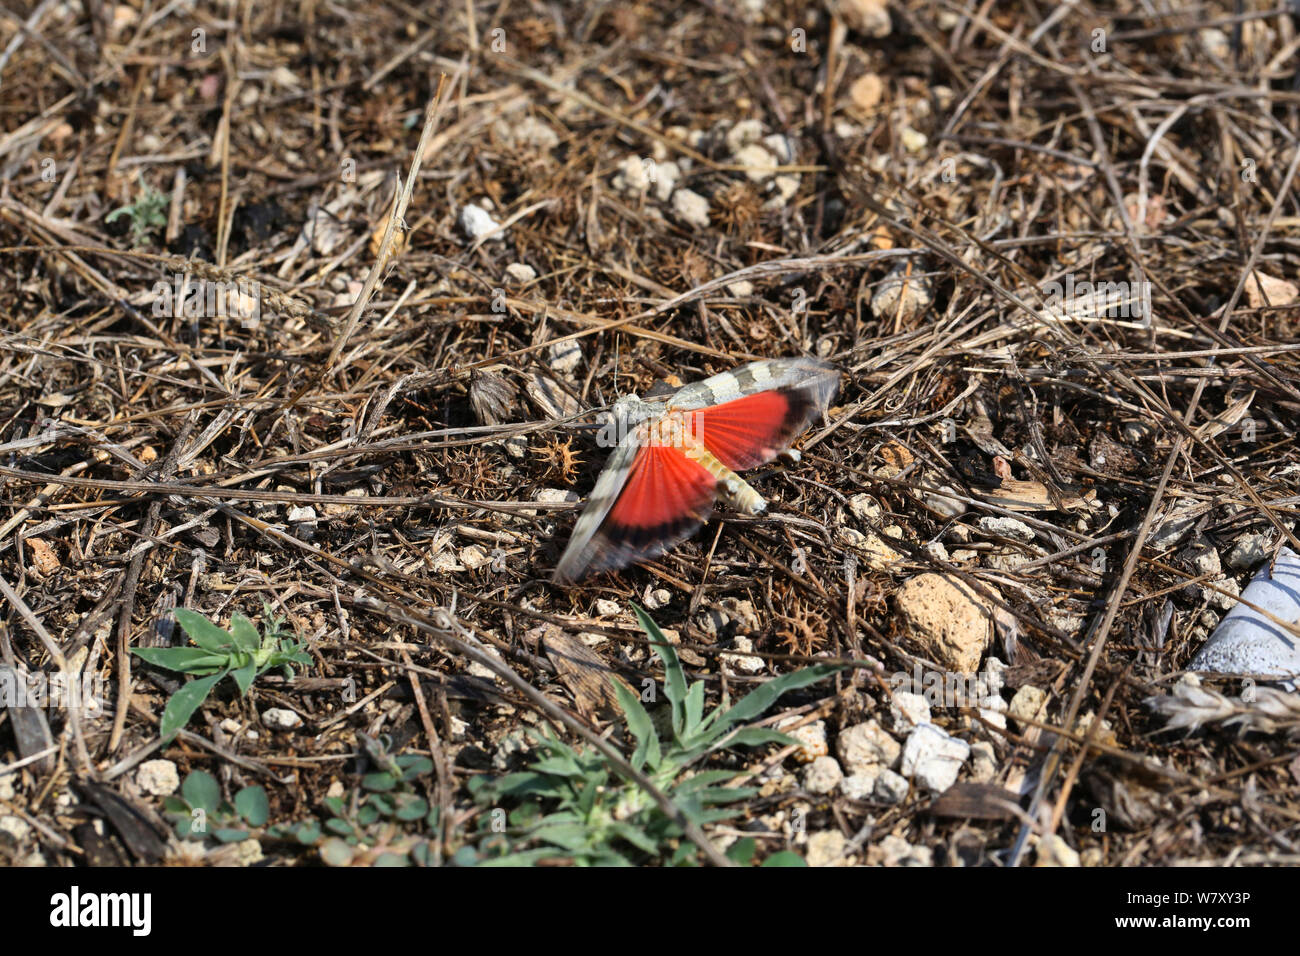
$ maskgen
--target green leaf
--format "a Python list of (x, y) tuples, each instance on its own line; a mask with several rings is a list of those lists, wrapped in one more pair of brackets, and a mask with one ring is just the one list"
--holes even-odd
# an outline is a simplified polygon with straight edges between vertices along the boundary
[(608, 779), (608, 772), (603, 767), (588, 774), (582, 786), (578, 803), (578, 811), (584, 818), (590, 816), (595, 803)]
[(221, 843), (228, 843), (239, 842), (249, 837), (248, 831), (234, 828), (216, 828), (213, 833), (213, 837)]
[(608, 827), (609, 831), (625, 840), (646, 854), (653, 855), (657, 854), (659, 848), (655, 841), (641, 829), (629, 823), (623, 822), (615, 822)]
[(665, 669), (665, 696), (672, 704), (674, 732), (680, 735), (683, 731), (686, 719), (685, 702), (687, 691), (685, 674), (675, 650), (652, 619), (636, 604), (632, 602), (631, 606), (643, 630), (649, 638)]
[(205, 771), (197, 770), (188, 774), (181, 788), (181, 794), (187, 802), (190, 809), (202, 809), (209, 814), (215, 813), (221, 801), (219, 784), (215, 777)]
[(541, 816), (540, 808), (534, 803), (525, 803), (509, 813), (508, 822), (512, 827), (521, 828), (529, 828), (536, 824)]
[(532, 765), (532, 769), (539, 773), (569, 778), (580, 777), (584, 775), (584, 771), (575, 760), (567, 756), (558, 756), (540, 759)]
[(776, 743), (784, 745), (799, 745), (800, 741), (786, 734), (760, 727), (743, 727), (722, 741), (721, 746), (747, 746), (751, 747), (771, 743)]
[(700, 726), (704, 703), (705, 686), (703, 681), (698, 681), (689, 688), (685, 703), (685, 719), (682, 736), (690, 735)]
[(452, 857), (450, 863), (455, 866), (462, 867), (475, 866), (478, 860), (478, 854), (474, 847), (470, 846), (462, 846)]
[(735, 778), (738, 774), (733, 770), (709, 770), (697, 773), (677, 785), (673, 792), (679, 795), (694, 793), (717, 783)]
[(218, 627), (202, 615), (188, 609), (178, 608), (174, 612), (174, 616), (185, 632), (196, 645), (212, 652), (228, 651), (235, 640), (230, 633)]
[(229, 632), (235, 645), (239, 650), (249, 653), (257, 652), (261, 647), (261, 638), (254, 624), (246, 616), (236, 611), (232, 616)]
[(728, 848), (725, 854), (727, 858), (740, 865), (747, 866), (751, 864), (757, 848), (757, 844), (754, 838), (746, 837), (738, 840)]
[(184, 673), (211, 673), (222, 668), (228, 659), (226, 655), (219, 655), (198, 647), (179, 647), (177, 648), (131, 648), (131, 652), (152, 665)]
[(384, 792), (391, 791), (396, 785), (397, 781), (392, 773), (384, 771), (368, 773), (362, 779), (362, 785), (365, 789), (376, 792)]
[(661, 756), (659, 742), (651, 719), (637, 695), (620, 681), (611, 680), (614, 692), (620, 706), (624, 713), (628, 728), (637, 741), (637, 746), (631, 760), (632, 766), (639, 771), (648, 759), (652, 767), (657, 766)]
[(766, 858), (761, 865), (763, 867), (807, 867), (806, 861), (797, 854), (791, 851), (780, 851)]
[(505, 775), (499, 778), (490, 786), (485, 786), (474, 792), (475, 800), (483, 805), (489, 805), (501, 797), (521, 797), (535, 795), (554, 797), (558, 793), (553, 778), (546, 775), (530, 771), (523, 771)]
[(293, 834), (295, 839), (299, 842), (305, 845), (313, 844), (320, 839), (322, 832), (320, 825), (315, 821), (309, 821), (298, 825)]
[(389, 851), (387, 851), (376, 857), (372, 865), (375, 867), (409, 867), (410, 863), (405, 854)]
[[(732, 809), (699, 810), (692, 819), (701, 827), (710, 824), (734, 819), (740, 814), (740, 810)], [(753, 796), (757, 791), (751, 789), (747, 796)]]
[(567, 825), (570, 824), (586, 827), (586, 823), (579, 815), (569, 810), (562, 810), (550, 814), (544, 817), (539, 823), (540, 826), (549, 826), (563, 824)]
[(728, 788), (714, 787), (701, 790), (698, 795), (701, 805), (717, 805), (728, 804), (753, 797), (758, 792), (756, 788), (749, 787), (737, 788)]
[(424, 816), (429, 810), (428, 803), (421, 797), (410, 794), (398, 794), (395, 798), (395, 809), (393, 815), (398, 819), (404, 821), (415, 821)]
[(207, 677), (192, 680), (176, 691), (168, 701), (161, 720), (160, 735), (164, 741), (169, 740), (183, 727), (201, 705), (217, 682), (227, 673), (223, 671)]
[(241, 696), (245, 696), (253, 681), (256, 675), (256, 663), (250, 660), (246, 665), (235, 670), (231, 671), (231, 676), (235, 681), (237, 685)]
[(320, 847), (320, 854), (323, 862), (327, 865), (333, 867), (343, 867), (349, 865), (355, 853), (355, 849), (337, 837), (331, 837)]
[(536, 839), (551, 843), (571, 851), (579, 851), (586, 847), (591, 835), (591, 828), (581, 823), (571, 823), (545, 826), (541, 826), (534, 831), (533, 835)]
[(683, 841), (677, 848), (669, 862), (669, 866), (687, 866), (694, 867), (698, 866), (697, 851), (695, 845), (687, 841)]
[(420, 776), (430, 774), (434, 767), (432, 759), (416, 754), (407, 754), (397, 758), (397, 764), (402, 770), (402, 780), (408, 782)]
[(352, 836), (357, 832), (351, 823), (345, 820), (338, 818), (332, 818), (325, 823), (325, 828), (334, 833), (344, 836)]
[(819, 664), (801, 670), (781, 675), (762, 684), (720, 717), (719, 726), (728, 727), (757, 718), (785, 693), (820, 681), (842, 669), (841, 665)]
[(234, 800), (234, 806), (239, 815), (250, 825), (256, 827), (264, 826), (269, 818), (269, 805), (266, 793), (262, 786), (246, 786), (236, 793)]

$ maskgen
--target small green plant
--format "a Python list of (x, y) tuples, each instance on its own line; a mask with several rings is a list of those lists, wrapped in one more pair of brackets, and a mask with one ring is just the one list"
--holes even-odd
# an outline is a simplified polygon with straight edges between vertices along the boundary
[(284, 618), (273, 617), (267, 607), (264, 611), (266, 625), (264, 637), (248, 618), (237, 612), (232, 615), (230, 630), (223, 630), (196, 612), (186, 609), (175, 609), (174, 616), (196, 647), (132, 648), (132, 652), (150, 664), (197, 677), (176, 691), (167, 702), (161, 721), (160, 734), (167, 741), (184, 726), (220, 680), (228, 674), (235, 682), (241, 695), (245, 695), (256, 677), (274, 668), (282, 668), (287, 677), (294, 677), (293, 665), (309, 666), (311, 661), (302, 642), (284, 636), (280, 628)]
[(233, 804), (222, 801), (218, 781), (210, 774), (202, 770), (189, 773), (181, 787), (180, 796), (167, 796), (163, 802), (163, 813), (172, 820), (179, 838), (201, 840), (210, 837), (221, 843), (237, 842), (248, 838), (251, 834), (249, 828), (260, 828), (266, 825), (269, 815), (269, 805), (266, 791), (261, 786), (247, 786), (236, 793)]
[(135, 203), (115, 209), (105, 217), (105, 223), (110, 224), (122, 216), (128, 216), (133, 246), (143, 245), (151, 233), (165, 226), (167, 221), (166, 211), (170, 198), (146, 184), (138, 194)]
[[(681, 829), (633, 782), (622, 779), (598, 751), (574, 749), (547, 732), (531, 731), (543, 755), (526, 770), (493, 780), (477, 778), (469, 784), (479, 804), (516, 803), (516, 807), (505, 819), (499, 806), (481, 817), (486, 834), (479, 848), (481, 865), (529, 865), (548, 857), (567, 856), (579, 865), (628, 865), (666, 861), (671, 865), (695, 864), (696, 846), (682, 839)], [(725, 806), (754, 795), (755, 789), (726, 787), (723, 783), (736, 775), (732, 770), (692, 770), (693, 766), (726, 747), (797, 742), (776, 731), (745, 725), (767, 710), (784, 693), (819, 681), (840, 669), (834, 665), (818, 665), (769, 680), (733, 706), (725, 695), (720, 705), (705, 715), (705, 683), (688, 684), (675, 650), (643, 610), (632, 607), (664, 666), (668, 713), (660, 730), (636, 694), (618, 682), (613, 685), (635, 748), (630, 760), (693, 822), (701, 826), (737, 815)], [(748, 864), (756, 847), (740, 840), (731, 858)], [(764, 865), (798, 865), (803, 862), (794, 854), (777, 854)]]
[(315, 819), (272, 828), (271, 835), (318, 847), (322, 861), (331, 866), (388, 866), (429, 865), (433, 856), (429, 838), (407, 831), (420, 823), (431, 833), (437, 831), (438, 813), (417, 791), (416, 780), (434, 770), (430, 758), (416, 754), (392, 755), (387, 738), (373, 739), (359, 732), (364, 748), (377, 769), (363, 776), (361, 786), (366, 795), (348, 801), (341, 797), (326, 797), (323, 804), (329, 815), (323, 826)]

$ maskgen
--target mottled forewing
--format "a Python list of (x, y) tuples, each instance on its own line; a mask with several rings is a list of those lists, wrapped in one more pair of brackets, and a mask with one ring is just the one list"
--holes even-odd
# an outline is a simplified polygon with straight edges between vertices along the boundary
[[(716, 494), (716, 478), (679, 450), (643, 444), (645, 429), (641, 426), (622, 440), (602, 472), (553, 576), (555, 581), (568, 584), (584, 576), (654, 557), (689, 536), (709, 517)], [(673, 410), (692, 411), (692, 429), (713, 455), (733, 470), (740, 471), (770, 461), (825, 411), (838, 388), (839, 371), (817, 359), (797, 358), (755, 362), (684, 387), (664, 403)]]
[(813, 415), (823, 413), (838, 389), (839, 373), (834, 366), (819, 359), (798, 357), (757, 361), (685, 386), (666, 401), (671, 407), (687, 410), (718, 405), (768, 389), (796, 391), (806, 396), (811, 406), (818, 410)]
[(568, 544), (554, 572), (553, 579), (560, 583), (572, 583), (585, 574), (599, 543), (592, 540), (621, 491), (638, 449), (636, 433), (626, 435), (611, 455), (600, 475), (584, 509), (575, 525)]

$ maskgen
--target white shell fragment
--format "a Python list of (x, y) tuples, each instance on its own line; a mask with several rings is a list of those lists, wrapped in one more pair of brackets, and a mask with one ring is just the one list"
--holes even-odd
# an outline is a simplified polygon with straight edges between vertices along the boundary
[[(1244, 604), (1239, 602), (1224, 618), (1189, 665), (1189, 669), (1209, 672), (1300, 677), (1300, 638)], [(1262, 566), (1241, 595), (1243, 602), (1247, 601), (1286, 622), (1300, 625), (1300, 556), (1288, 548), (1282, 548), (1270, 574), (1268, 561)]]

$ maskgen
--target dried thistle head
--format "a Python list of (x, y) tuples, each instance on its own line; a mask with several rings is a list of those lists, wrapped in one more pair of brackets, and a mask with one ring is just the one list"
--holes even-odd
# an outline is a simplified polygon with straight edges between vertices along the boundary
[(642, 32), (644, 23), (648, 18), (648, 11), (639, 5), (619, 4), (601, 15), (597, 27), (593, 32), (594, 37), (604, 42), (622, 40), (631, 42), (639, 38)]
[(482, 451), (483, 446), (470, 446), (458, 454), (454, 453), (449, 454), (444, 467), (448, 478), (458, 486), (485, 489), (500, 485), (497, 462)]
[(826, 642), (829, 619), (824, 613), (813, 609), (800, 598), (795, 597), (789, 605), (790, 613), (776, 615), (782, 624), (777, 627), (776, 634), (783, 642), (789, 653), (813, 656)]
[(403, 118), (408, 106), (404, 96), (395, 97), (373, 97), (364, 99), (360, 109), (362, 127), (380, 138), (394, 137), (401, 129)]
[(531, 51), (542, 49), (552, 45), (555, 38), (556, 28), (554, 22), (547, 18), (531, 16), (523, 18), (515, 23), (512, 33), (521, 49)]
[(469, 390), (470, 403), (475, 415), (482, 425), (498, 425), (506, 416), (518, 393), (517, 386), (498, 372), (501, 366), (477, 370), (472, 374)]
[(752, 185), (745, 181), (737, 181), (721, 190), (713, 197), (716, 221), (731, 234), (742, 234), (749, 230), (757, 220), (762, 210), (762, 199)]
[(576, 476), (581, 461), (574, 450), (570, 438), (560, 439), (551, 439), (537, 454), (548, 465), (547, 478), (553, 478), (566, 483), (571, 483)]
[(679, 253), (676, 274), (672, 274), (671, 270), (664, 270), (664, 277), (669, 283), (681, 281), (690, 286), (698, 285), (708, 280), (712, 275), (712, 267), (711, 262), (693, 246), (688, 246)]

